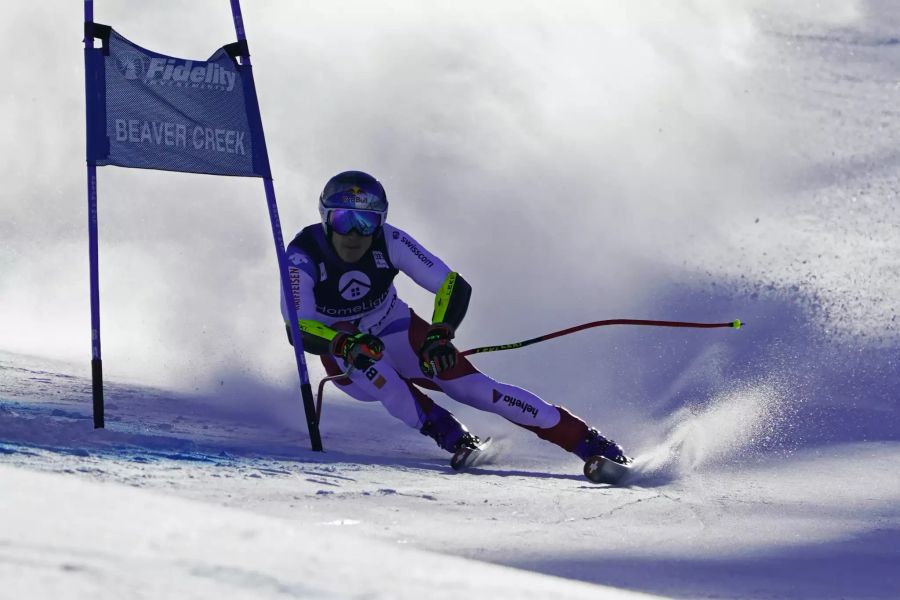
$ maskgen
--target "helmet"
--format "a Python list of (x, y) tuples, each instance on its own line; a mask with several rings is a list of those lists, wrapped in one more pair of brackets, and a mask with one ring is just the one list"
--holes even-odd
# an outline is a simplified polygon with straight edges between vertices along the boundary
[(388, 207), (388, 202), (383, 186), (372, 176), (360, 171), (346, 171), (332, 177), (327, 183), (319, 198), (319, 209), (325, 231), (328, 235), (337, 228), (339, 233), (344, 234), (355, 228), (364, 235), (371, 235), (385, 223)]

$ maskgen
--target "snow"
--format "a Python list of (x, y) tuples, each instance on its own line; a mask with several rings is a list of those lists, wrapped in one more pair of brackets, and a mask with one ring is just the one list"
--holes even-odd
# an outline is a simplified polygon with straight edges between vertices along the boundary
[[(900, 588), (893, 567), (900, 555), (896, 539), (900, 490), (894, 475), (900, 467), (900, 442), (862, 442), (807, 448), (775, 461), (740, 454), (749, 437), (760, 437), (773, 410), (764, 390), (724, 396), (705, 411), (674, 415), (670, 436), (638, 457), (638, 479), (628, 488), (597, 487), (580, 477), (578, 461), (548, 452), (517, 435), (498, 440), (502, 450), (495, 463), (462, 474), (451, 471), (445, 455), (423, 436), (412, 436), (383, 414), (331, 397), (323, 425), (327, 452), (310, 453), (300, 427), (215, 409), (209, 399), (112, 384), (109, 428), (91, 430), (89, 383), (35, 358), (4, 354), (2, 423), (0, 525), (4, 537), (0, 574), (15, 584), (4, 592), (18, 598), (17, 590), (40, 590), (41, 597), (56, 597), (62, 589), (77, 597), (113, 597), (137, 590), (146, 595), (291, 597), (450, 597), (466, 591), (503, 597), (628, 597), (629, 590), (675, 597), (893, 597)], [(361, 418), (381, 434), (359, 431)]]
[[(589, 320), (620, 317), (748, 322), (744, 329), (701, 331), (603, 328), (512, 351), (477, 356), (477, 366), (571, 408), (635, 454), (637, 475), (627, 488), (587, 483), (577, 460), (496, 418), (436, 397), (480, 436), (493, 436), (500, 451), (493, 463), (456, 474), (440, 449), (375, 406), (352, 401), (328, 386), (322, 424), (325, 453), (310, 452), (292, 362), (278, 313), (271, 244), (257, 181), (110, 170), (100, 175), (101, 278), (108, 427), (92, 429), (83, 192), (80, 56), (70, 35), (81, 18), (80, 3), (46, 3), (12, 11), (9, 22), (47, 42), (9, 75), (12, 93), (3, 99), (11, 139), (28, 141), (4, 154), (0, 272), (0, 598), (208, 597), (397, 598), (489, 597), (900, 598), (900, 410), (900, 331), (895, 310), (900, 284), (897, 153), (900, 6), (891, 0), (651, 2), (629, 9), (613, 3), (571, 2), (568, 12), (536, 5), (457, 3), (432, 7), (396, 0), (385, 13), (362, 1), (331, 5), (255, 4), (244, 7), (286, 233), (318, 218), (313, 201), (327, 176), (351, 166), (382, 174), (392, 198), (391, 218), (464, 273), (476, 292), (458, 344), (467, 347), (513, 342)], [(149, 48), (200, 57), (233, 35), (224, 3), (165, 4), (141, 12), (99, 1), (96, 16)], [(406, 283), (400, 289), (424, 315), (432, 300)]]
[(0, 556), (0, 575), (4, 582), (3, 597), (153, 598), (168, 597), (191, 598), (296, 598), (455, 598), (461, 593), (538, 599), (559, 593), (570, 598), (646, 598), (644, 594), (612, 590), (372, 540), (333, 530), (351, 520), (306, 524), (119, 485), (37, 473), (2, 465), (0, 471), (5, 490), (0, 502), (4, 540)]

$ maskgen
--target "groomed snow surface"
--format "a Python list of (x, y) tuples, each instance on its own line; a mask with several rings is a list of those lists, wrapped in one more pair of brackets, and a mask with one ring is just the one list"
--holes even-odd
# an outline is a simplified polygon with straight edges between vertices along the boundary
[[(188, 313), (156, 262), (168, 260), (176, 239), (207, 240), (181, 232), (166, 243), (110, 241), (100, 256), (141, 265), (154, 302), (121, 314), (124, 292), (105, 305), (112, 341), (106, 357), (107, 429), (91, 428), (91, 384), (84, 364), (58, 361), (68, 320), (85, 324), (85, 281), (68, 288), (57, 264), (76, 246), (87, 254), (83, 232), (35, 254), (9, 227), (0, 305), (0, 598), (538, 598), (900, 598), (900, 331), (895, 310), (900, 291), (898, 192), (900, 9), (893, 0), (735, 3), (698, 2), (690, 9), (661, 3), (653, 9), (681, 22), (661, 26), (639, 9), (643, 25), (636, 27), (626, 11), (611, 13), (607, 42), (640, 65), (686, 64), (674, 79), (634, 67), (607, 75), (622, 86), (617, 97), (655, 82), (696, 93), (697, 111), (677, 107), (677, 93), (661, 99), (643, 94), (598, 114), (579, 74), (591, 56), (555, 65), (552, 76), (573, 85), (573, 106), (561, 104), (553, 85), (531, 89), (524, 69), (512, 85), (480, 86), (472, 114), (522, 133), (519, 158), (497, 151), (498, 172), (529, 164), (535, 177), (567, 177), (570, 158), (554, 164), (536, 148), (582, 153), (609, 140), (587, 116), (599, 114), (650, 124), (658, 146), (625, 134), (596, 176), (597, 195), (608, 186), (631, 200), (612, 220), (608, 211), (564, 242), (603, 245), (593, 274), (553, 238), (537, 258), (521, 245), (498, 243), (481, 224), (491, 209), (478, 204), (440, 218), (466, 220), (466, 250), (456, 247), (457, 268), (479, 284), (460, 342), (463, 347), (515, 341), (588, 320), (617, 317), (748, 321), (745, 329), (679, 332), (630, 328), (594, 330), (525, 349), (476, 357), (475, 363), (499, 378), (521, 384), (585, 417), (635, 454), (637, 475), (628, 487), (593, 486), (582, 477), (580, 461), (495, 417), (437, 397), (477, 434), (494, 436), (501, 451), (493, 463), (459, 474), (450, 469), (446, 453), (375, 406), (351, 401), (329, 386), (322, 418), (325, 453), (311, 453), (297, 391), (258, 364), (288, 364), (273, 293), (256, 302), (238, 291), (248, 287), (257, 298), (271, 277), (271, 248), (237, 273), (217, 271), (202, 286), (231, 281), (239, 314)], [(480, 170), (451, 153), (436, 160), (476, 179), (433, 188), (435, 194), (490, 194), (502, 214), (521, 216), (502, 177)], [(158, 374), (171, 344), (173, 373), (214, 371), (216, 381), (191, 393), (145, 384)], [(307, 163), (331, 148), (278, 145), (280, 129), (310, 120), (269, 104), (266, 115), (277, 157), (296, 147)], [(565, 18), (508, 40), (525, 48), (579, 50), (578, 40), (554, 34)], [(546, 132), (517, 125), (515, 111), (490, 109), (539, 97), (552, 118)], [(231, 320), (251, 344), (233, 344), (253, 368), (236, 373), (216, 371)], [(492, 76), (494, 62), (448, 62), (441, 85)], [(717, 173), (711, 201), (692, 205), (695, 157), (705, 152), (697, 172)], [(616, 159), (629, 163), (635, 189), (654, 188), (656, 171), (674, 195), (627, 193)], [(158, 332), (168, 326), (198, 338), (192, 363)], [(723, 33), (691, 51), (677, 34), (693, 23), (695, 35), (717, 26)], [(591, 140), (553, 138), (551, 132), (570, 125), (568, 107)], [(448, 32), (480, 44), (479, 27), (460, 19)], [(296, 102), (313, 102), (321, 87), (312, 74)], [(301, 36), (260, 36), (280, 48), (315, 34), (312, 28)], [(770, 110), (720, 119), (733, 103)], [(425, 169), (435, 156), (417, 150), (403, 161)], [(533, 257), (549, 283), (515, 288), (532, 277)], [(744, 117), (762, 132), (754, 141), (739, 137)], [(84, 184), (79, 170), (64, 197), (77, 197)], [(41, 327), (34, 314), (51, 320), (36, 342), (26, 333)], [(596, 307), (569, 297), (596, 291)], [(258, 66), (261, 88), (279, 83)], [(438, 149), (443, 138), (428, 128), (424, 139)], [(493, 147), (466, 143), (464, 157)], [(276, 51), (261, 43), (253, 47), (274, 62)], [(391, 218), (412, 215), (398, 199)], [(578, 205), (580, 195), (546, 184)], [(647, 27), (655, 43), (641, 44), (640, 27)], [(519, 54), (499, 54), (513, 71)], [(442, 130), (440, 115), (427, 113), (436, 133)], [(404, 4), (409, 24), (423, 17)], [(326, 59), (305, 51), (308, 67)], [(506, 285), (517, 291), (495, 306)]]
[(110, 385), (108, 430), (91, 429), (88, 380), (67, 376), (59, 366), (17, 355), (3, 355), (0, 419), (3, 492), (0, 496), (0, 597), (83, 598), (159, 597), (452, 598), (471, 593), (504, 598), (626, 598), (639, 592), (679, 597), (788, 597), (821, 598), (895, 597), (900, 588), (897, 572), (900, 445), (895, 440), (818, 445), (765, 459), (745, 448), (767, 438), (772, 429), (773, 399), (762, 389), (722, 396), (700, 411), (675, 417), (667, 438), (639, 453), (639, 478), (627, 489), (592, 485), (579, 475), (580, 464), (515, 432), (498, 443), (507, 450), (495, 463), (466, 473), (452, 472), (442, 451), (370, 407), (330, 398), (323, 428), (327, 453), (309, 452), (300, 426), (216, 410), (208, 401), (132, 386)]

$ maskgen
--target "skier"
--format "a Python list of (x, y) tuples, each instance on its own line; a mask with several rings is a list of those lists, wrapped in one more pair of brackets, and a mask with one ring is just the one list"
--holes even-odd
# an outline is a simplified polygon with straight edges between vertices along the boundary
[[(561, 406), (550, 404), (527, 390), (494, 380), (476, 369), (467, 358), (460, 356), (452, 341), (466, 313), (471, 293), (471, 285), (404, 231), (386, 223), (388, 201), (382, 185), (373, 177), (360, 171), (347, 171), (330, 178), (319, 198), (320, 222), (304, 228), (287, 247), (290, 284), (306, 352), (319, 355), (329, 375), (339, 375), (352, 366), (349, 375), (336, 381), (347, 394), (361, 401), (380, 401), (391, 415), (435, 440), (440, 447), (453, 454), (452, 467), (464, 468), (470, 455), (479, 449), (480, 440), (450, 413), (418, 389), (439, 390), (458, 402), (501, 416), (585, 460), (600, 455), (622, 464), (627, 461), (622, 448)], [(436, 296), (431, 322), (426, 322), (398, 297), (392, 280), (401, 271)], [(282, 299), (282, 312), (287, 323), (287, 310)]]

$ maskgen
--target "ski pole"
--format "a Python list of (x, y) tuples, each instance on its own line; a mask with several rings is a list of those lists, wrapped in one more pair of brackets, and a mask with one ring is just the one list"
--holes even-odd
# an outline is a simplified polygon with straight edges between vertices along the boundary
[(467, 350), (460, 353), (461, 356), (468, 356), (473, 354), (506, 350), (520, 348), (595, 327), (615, 325), (632, 325), (662, 327), (695, 328), (729, 328), (740, 329), (745, 323), (738, 319), (730, 322), (720, 323), (699, 323), (689, 322), (631, 319), (611, 319), (582, 324), (523, 341), (509, 344), (480, 347)]
[(323, 393), (324, 387), (327, 382), (347, 377), (351, 374), (354, 368), (351, 364), (346, 372), (326, 377), (320, 380), (318, 387), (316, 402), (316, 408), (317, 422), (320, 422), (321, 418)]
[[(460, 353), (461, 356), (468, 356), (473, 354), (514, 349), (523, 347), (595, 327), (615, 325), (632, 325), (662, 327), (693, 328), (729, 328), (740, 329), (745, 323), (738, 319), (729, 322), (719, 323), (704, 323), (631, 319), (612, 319), (587, 323), (547, 334), (520, 342), (495, 346), (488, 346), (470, 349)], [(317, 422), (321, 422), (321, 416), (323, 400), (323, 393), (325, 384), (349, 376), (354, 370), (351, 364), (346, 372), (322, 378), (319, 382), (316, 401)]]

